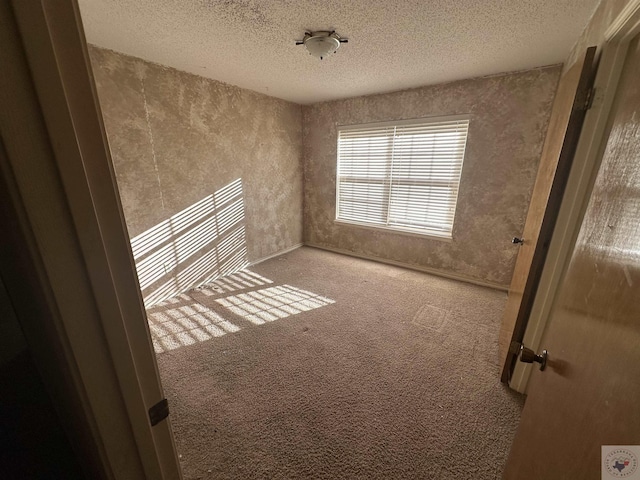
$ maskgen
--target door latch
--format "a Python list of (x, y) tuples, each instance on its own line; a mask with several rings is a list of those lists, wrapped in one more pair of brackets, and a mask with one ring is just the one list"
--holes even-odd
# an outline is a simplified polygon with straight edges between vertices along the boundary
[(546, 367), (547, 360), (548, 354), (547, 350), (543, 350), (541, 354), (537, 354), (531, 349), (521, 345), (520, 350), (520, 361), (526, 363), (533, 363), (535, 362), (540, 364), (540, 371), (544, 371)]

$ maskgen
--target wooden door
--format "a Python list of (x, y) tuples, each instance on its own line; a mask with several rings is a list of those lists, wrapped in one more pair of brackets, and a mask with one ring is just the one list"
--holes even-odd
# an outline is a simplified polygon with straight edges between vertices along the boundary
[[(588, 480), (601, 479), (601, 445), (640, 445), (640, 81), (640, 44), (637, 36), (630, 45), (607, 125), (607, 142), (602, 161), (564, 281), (560, 288), (542, 344), (549, 352), (549, 366), (542, 372), (535, 370), (531, 378), (528, 397), (504, 475), (504, 479), (533, 480), (577, 479)], [(640, 470), (631, 476), (622, 470), (618, 478), (640, 478)]]
[(526, 328), (546, 257), (586, 111), (595, 74), (594, 58), (596, 47), (590, 47), (583, 58), (561, 77), (552, 109), (551, 117), (524, 229), (521, 236), (523, 243), (518, 247), (519, 251), (499, 335), (499, 359), (504, 362), (501, 380), (505, 383), (509, 381)]

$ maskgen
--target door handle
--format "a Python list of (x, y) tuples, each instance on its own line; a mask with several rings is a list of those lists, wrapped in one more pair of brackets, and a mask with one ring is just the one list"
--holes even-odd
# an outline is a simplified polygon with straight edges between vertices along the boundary
[(548, 354), (547, 350), (543, 350), (541, 354), (537, 354), (531, 349), (521, 345), (520, 348), (520, 361), (524, 363), (533, 363), (535, 362), (540, 364), (540, 371), (544, 371), (546, 367), (547, 360)]
[(511, 241), (511, 243), (516, 244), (521, 244), (521, 246), (524, 242), (524, 239), (516, 237), (513, 237)]

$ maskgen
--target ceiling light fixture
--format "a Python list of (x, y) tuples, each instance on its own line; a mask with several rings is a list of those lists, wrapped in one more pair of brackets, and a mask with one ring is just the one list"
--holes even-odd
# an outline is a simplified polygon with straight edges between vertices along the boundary
[(348, 40), (340, 37), (335, 31), (317, 31), (315, 32), (306, 32), (302, 40), (300, 41), (296, 41), (296, 45), (304, 45), (309, 53), (311, 55), (322, 60), (332, 53), (335, 53), (342, 43), (347, 43)]

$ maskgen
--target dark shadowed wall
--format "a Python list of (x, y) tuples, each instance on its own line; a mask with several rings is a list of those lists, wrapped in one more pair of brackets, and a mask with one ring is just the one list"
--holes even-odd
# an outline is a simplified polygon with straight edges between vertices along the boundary
[[(321, 103), (303, 107), (304, 179), (305, 204), (304, 221), (304, 239), (308, 244), (392, 261), (496, 286), (508, 287), (517, 255), (517, 248), (510, 243), (510, 238), (521, 235), (526, 215), (561, 67), (555, 66), (522, 72), (460, 81), (385, 94)], [(337, 126), (373, 122), (470, 113), (471, 118), (452, 241), (445, 241), (422, 236), (399, 234), (335, 223)]]
[(22, 330), (21, 320), (17, 314), (5, 285), (0, 277), (0, 471), (2, 479), (47, 479), (62, 478), (72, 480), (84, 478), (80, 468), (80, 464), (63, 429), (52, 400), (46, 389)]
[(144, 297), (155, 302), (245, 265), (285, 250), (302, 242), (302, 133), (301, 106), (97, 47), (90, 47), (90, 55), (129, 234), (134, 242), (134, 253)]

